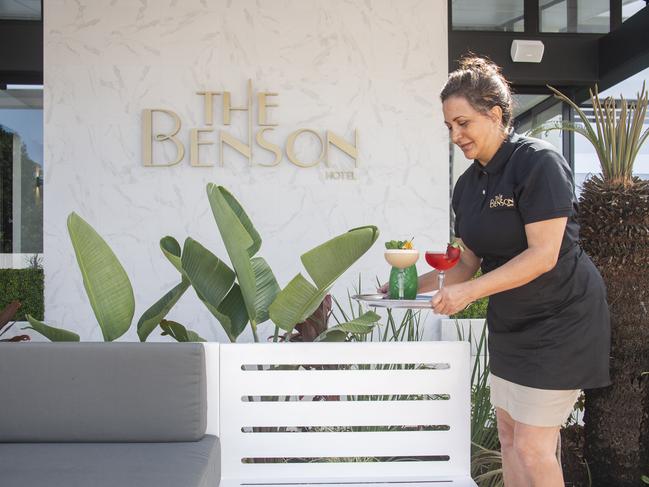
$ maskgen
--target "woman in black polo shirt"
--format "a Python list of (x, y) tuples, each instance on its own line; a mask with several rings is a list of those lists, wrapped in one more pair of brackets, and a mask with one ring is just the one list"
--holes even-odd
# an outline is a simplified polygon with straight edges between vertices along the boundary
[[(463, 309), (471, 302), (486, 296), (490, 297), (487, 315), (491, 372), (491, 398), (496, 410), (505, 482), (508, 487), (542, 485), (546, 487), (563, 486), (563, 475), (555, 454), (559, 430), (571, 412), (580, 389), (602, 387), (609, 384), (610, 325), (604, 284), (595, 266), (579, 246), (578, 206), (574, 193), (570, 168), (560, 153), (543, 141), (517, 135), (511, 131), (512, 103), (510, 90), (498, 67), (489, 61), (476, 57), (463, 60), (459, 69), (451, 74), (441, 94), (445, 121), (452, 140), (473, 163), (459, 179), (454, 189), (452, 204), (456, 216), (455, 233), (466, 249), (456, 267), (447, 272), (445, 287), (432, 298), (436, 313), (450, 315)], [(420, 291), (437, 289), (437, 273), (432, 272), (420, 277)], [(480, 266), (483, 272), (481, 277), (471, 280)]]

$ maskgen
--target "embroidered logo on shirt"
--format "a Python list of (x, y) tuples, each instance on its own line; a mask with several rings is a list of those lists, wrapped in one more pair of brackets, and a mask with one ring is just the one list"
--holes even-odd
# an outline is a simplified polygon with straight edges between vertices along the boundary
[(489, 208), (506, 207), (513, 207), (515, 206), (513, 198), (504, 198), (501, 193), (490, 200)]

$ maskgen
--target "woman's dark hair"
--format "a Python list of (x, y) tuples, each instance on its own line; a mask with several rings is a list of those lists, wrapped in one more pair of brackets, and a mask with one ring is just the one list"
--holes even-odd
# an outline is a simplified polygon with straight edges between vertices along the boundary
[(499, 106), (502, 110), (502, 124), (505, 129), (509, 129), (512, 119), (513, 104), (511, 91), (508, 83), (501, 73), (500, 67), (488, 59), (475, 56), (469, 56), (461, 59), (459, 68), (451, 73), (440, 95), (442, 102), (451, 97), (456, 96), (465, 98), (476, 111), (486, 114), (493, 106)]

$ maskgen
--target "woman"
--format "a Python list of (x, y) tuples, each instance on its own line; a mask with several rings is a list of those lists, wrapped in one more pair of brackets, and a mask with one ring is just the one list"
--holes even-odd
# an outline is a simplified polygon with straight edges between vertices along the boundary
[[(459, 69), (451, 74), (441, 94), (445, 122), (452, 140), (473, 163), (459, 179), (454, 189), (452, 204), (456, 216), (455, 233), (465, 249), (458, 264), (447, 275), (444, 288), (433, 297), (432, 305), (436, 313), (452, 315), (479, 298), (490, 296), (487, 314), (491, 376), (491, 399), (496, 411), (505, 485), (509, 487), (534, 486), (563, 486), (563, 475), (555, 454), (560, 427), (567, 419), (581, 390), (609, 385), (610, 324), (604, 284), (596, 268), (578, 244), (577, 201), (574, 194), (571, 170), (561, 154), (546, 142), (517, 135), (511, 131), (512, 99), (510, 90), (498, 67), (487, 60), (474, 57), (463, 60)], [(432, 272), (420, 277), (420, 290), (426, 292), (437, 288), (437, 272)], [(483, 272), (481, 277), (471, 280), (480, 266)]]

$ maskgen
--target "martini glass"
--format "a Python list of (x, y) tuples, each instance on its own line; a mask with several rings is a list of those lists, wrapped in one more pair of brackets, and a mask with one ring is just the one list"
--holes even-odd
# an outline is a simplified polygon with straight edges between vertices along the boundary
[(399, 269), (397, 278), (398, 292), (398, 299), (404, 299), (404, 269), (408, 268), (416, 263), (419, 257), (419, 251), (415, 249), (386, 249), (384, 255), (385, 259), (390, 265)]
[(438, 289), (441, 290), (444, 284), (445, 276), (445, 272), (455, 266), (459, 260), (460, 256), (450, 259), (446, 251), (436, 251), (426, 251), (425, 256), (426, 262), (438, 272)]

